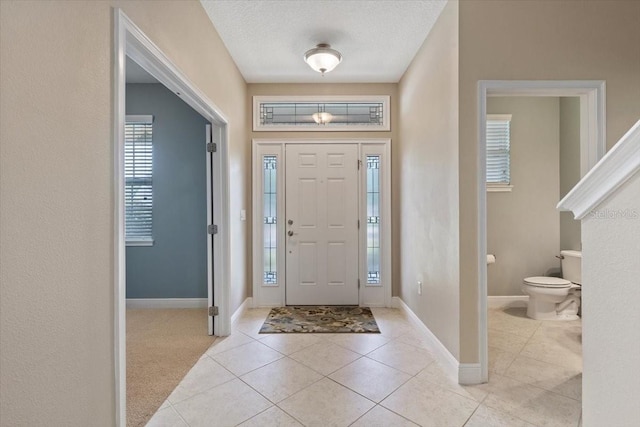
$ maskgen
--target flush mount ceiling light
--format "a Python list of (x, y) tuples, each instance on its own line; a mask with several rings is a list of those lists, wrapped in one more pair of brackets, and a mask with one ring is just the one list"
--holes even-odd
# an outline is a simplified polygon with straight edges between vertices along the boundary
[(314, 120), (317, 124), (326, 124), (330, 123), (333, 118), (332, 114), (328, 112), (317, 112), (312, 115), (312, 116)]
[(342, 60), (342, 55), (337, 51), (331, 48), (329, 44), (320, 43), (314, 48), (307, 51), (304, 55), (304, 60), (310, 67), (324, 76), (325, 73), (333, 70)]

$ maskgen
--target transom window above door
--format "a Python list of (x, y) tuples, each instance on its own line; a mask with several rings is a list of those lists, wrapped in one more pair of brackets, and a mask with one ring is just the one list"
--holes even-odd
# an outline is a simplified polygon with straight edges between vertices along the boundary
[(255, 96), (254, 101), (253, 131), (390, 131), (390, 125), (389, 96), (294, 96)]

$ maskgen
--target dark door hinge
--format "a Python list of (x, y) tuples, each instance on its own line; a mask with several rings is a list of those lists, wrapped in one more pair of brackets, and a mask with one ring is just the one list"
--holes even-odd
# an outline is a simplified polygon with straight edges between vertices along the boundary
[(211, 316), (218, 316), (219, 314), (219, 310), (217, 306), (212, 306), (208, 308), (208, 315)]
[(218, 233), (218, 227), (219, 226), (211, 224), (213, 225), (208, 225), (207, 230), (208, 234), (210, 234), (214, 235)]
[(217, 144), (215, 143), (209, 142), (211, 143), (207, 143), (207, 152), (213, 153), (217, 152)]

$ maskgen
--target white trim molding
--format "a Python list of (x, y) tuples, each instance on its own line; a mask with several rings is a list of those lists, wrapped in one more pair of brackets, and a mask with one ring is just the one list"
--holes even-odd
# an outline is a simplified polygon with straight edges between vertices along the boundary
[[(114, 13), (116, 39), (114, 43), (115, 55), (114, 74), (115, 110), (115, 130), (117, 147), (116, 152), (116, 168), (115, 172), (118, 178), (122, 167), (124, 136), (125, 109), (124, 105), (125, 91), (125, 56), (128, 56), (184, 101), (188, 105), (213, 124), (220, 134), (214, 141), (219, 145), (214, 161), (213, 192), (214, 204), (213, 221), (220, 228), (214, 240), (214, 268), (215, 282), (221, 286), (215, 286), (213, 298), (221, 314), (215, 318), (214, 334), (228, 335), (230, 325), (229, 300), (229, 272), (230, 268), (228, 256), (230, 252), (229, 229), (229, 213), (228, 144), (229, 136), (228, 121), (220, 108), (214, 103), (196, 86), (188, 78), (124, 13), (121, 9), (115, 8)], [(116, 197), (116, 219), (124, 216), (123, 197)], [(124, 258), (117, 268), (124, 271)], [(124, 183), (118, 182), (118, 188), (122, 187)], [(124, 288), (124, 277), (121, 284)]]
[(635, 124), (558, 204), (557, 208), (563, 211), (572, 211), (577, 221), (583, 219), (631, 177), (640, 170), (640, 119)]
[(480, 363), (460, 363), (433, 333), (400, 297), (392, 297), (392, 307), (398, 308), (404, 312), (411, 323), (423, 337), (432, 352), (449, 377), (457, 379), (458, 383), (464, 385), (480, 384), (487, 381), (482, 378), (481, 366)]
[(511, 192), (513, 188), (513, 185), (507, 184), (499, 184), (487, 183), (486, 190), (488, 192)]
[(207, 298), (152, 298), (148, 299), (144, 298), (127, 298), (126, 303), (127, 309), (180, 309), (203, 308), (207, 308)]
[(252, 297), (247, 297), (243, 302), (235, 311), (231, 317), (231, 323), (232, 325), (245, 313), (247, 309), (251, 308), (253, 306)]
[(129, 238), (131, 239), (126, 239), (125, 243), (127, 247), (149, 247), (154, 245), (154, 240), (151, 238)]
[(481, 369), (480, 363), (460, 363), (458, 369), (458, 383), (462, 385), (472, 385), (479, 384), (483, 383)]
[(218, 335), (228, 335), (230, 328), (229, 297), (230, 289), (229, 275), (230, 271), (229, 208), (228, 150), (229, 132), (228, 120), (219, 108), (200, 90), (173, 63), (120, 8), (113, 8), (113, 59), (111, 63), (113, 79), (113, 131), (114, 139), (113, 160), (114, 238), (114, 369), (116, 426), (122, 427), (126, 425), (126, 270), (124, 222), (125, 215), (124, 202), (124, 142), (126, 74), (126, 56), (130, 57), (165, 86), (220, 130), (217, 153), (213, 161), (216, 173), (213, 179), (213, 195), (214, 201), (213, 218), (219, 230), (214, 241), (214, 253), (213, 272), (215, 284), (212, 297), (219, 309), (219, 315), (214, 317), (212, 332)]
[(459, 379), (459, 369), (460, 365), (457, 359), (449, 351), (435, 335), (419, 318), (403, 300), (399, 297), (392, 297), (392, 307), (401, 309), (407, 316), (410, 322), (417, 330), (421, 334), (438, 361), (450, 377)]
[(487, 98), (491, 96), (549, 96), (564, 97), (568, 96), (580, 98), (580, 130), (581, 176), (585, 175), (604, 155), (606, 147), (606, 123), (605, 80), (551, 80), (547, 81), (523, 80), (480, 80), (477, 86), (477, 139), (478, 143), (477, 170), (477, 248), (478, 294), (477, 299), (478, 351), (482, 382), (488, 381), (487, 287), (487, 231), (486, 226), (487, 222), (486, 145)]

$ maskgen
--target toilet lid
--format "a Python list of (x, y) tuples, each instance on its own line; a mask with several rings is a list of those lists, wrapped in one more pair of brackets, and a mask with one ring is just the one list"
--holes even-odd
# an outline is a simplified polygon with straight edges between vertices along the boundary
[(524, 283), (531, 286), (548, 287), (555, 287), (559, 288), (570, 287), (572, 283), (570, 281), (560, 278), (555, 277), (539, 276), (534, 277), (529, 277), (524, 279)]

